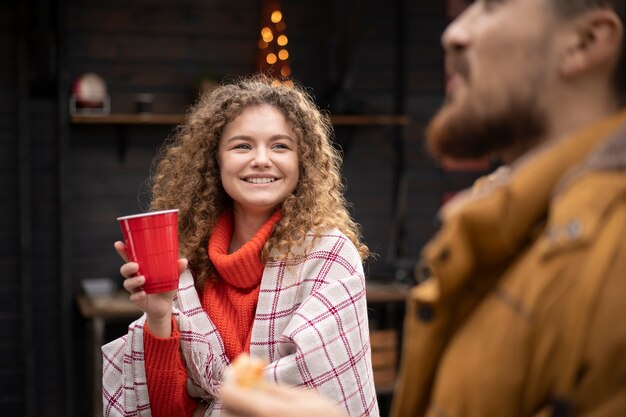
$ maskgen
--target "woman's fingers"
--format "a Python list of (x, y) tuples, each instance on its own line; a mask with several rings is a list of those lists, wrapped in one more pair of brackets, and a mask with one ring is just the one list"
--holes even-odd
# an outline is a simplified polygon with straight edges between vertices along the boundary
[(146, 299), (147, 295), (144, 290), (140, 290), (134, 293), (131, 293), (130, 297), (129, 297), (131, 302), (138, 305), (142, 304)]
[(185, 258), (182, 258), (178, 259), (179, 274), (181, 274), (184, 272), (188, 265), (188, 260)]
[(124, 280), (123, 285), (124, 289), (131, 293), (132, 294), (136, 293), (145, 283), (145, 277), (143, 276), (137, 276), (135, 277), (131, 277)]
[(126, 252), (126, 247), (124, 243), (120, 241), (116, 241), (115, 243), (114, 241), (114, 247), (122, 259), (128, 263), (129, 259)]
[(137, 263), (133, 262), (127, 262), (121, 266), (120, 271), (121, 275), (125, 278), (128, 279), (133, 277), (137, 274), (139, 270), (139, 266)]

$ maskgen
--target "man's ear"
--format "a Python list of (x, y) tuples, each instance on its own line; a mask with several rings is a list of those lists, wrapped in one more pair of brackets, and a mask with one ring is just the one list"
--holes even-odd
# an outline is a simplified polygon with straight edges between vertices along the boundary
[(577, 75), (601, 67), (611, 67), (616, 65), (621, 51), (621, 45), (623, 41), (623, 25), (616, 13), (608, 9), (601, 9), (585, 12), (579, 16), (573, 18), (570, 29), (571, 31), (566, 41), (566, 50), (561, 61), (560, 69), (565, 76)]

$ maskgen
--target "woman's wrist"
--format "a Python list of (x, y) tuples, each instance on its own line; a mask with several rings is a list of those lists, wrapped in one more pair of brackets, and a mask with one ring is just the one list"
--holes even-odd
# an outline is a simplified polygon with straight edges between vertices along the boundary
[(171, 337), (172, 331), (171, 312), (162, 317), (156, 317), (153, 315), (147, 315), (146, 320), (146, 324), (150, 330), (153, 335), (160, 338), (166, 338)]

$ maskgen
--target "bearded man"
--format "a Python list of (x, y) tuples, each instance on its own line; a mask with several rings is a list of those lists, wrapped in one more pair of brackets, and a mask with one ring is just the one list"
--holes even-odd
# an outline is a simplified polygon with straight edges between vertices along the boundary
[(422, 254), (428, 271), (421, 284), (411, 290), (407, 311), (401, 376), (393, 403), (393, 416), (542, 416), (547, 415), (626, 416), (626, 248), (626, 124), (624, 76), (624, 0), (507, 0), (503, 1), (476, 1), (444, 31), (442, 42), (446, 51), (447, 101), (428, 127), (426, 143), (436, 157), (472, 158), (495, 154), (507, 163), (507, 167), (480, 181), (441, 210), (443, 227)]

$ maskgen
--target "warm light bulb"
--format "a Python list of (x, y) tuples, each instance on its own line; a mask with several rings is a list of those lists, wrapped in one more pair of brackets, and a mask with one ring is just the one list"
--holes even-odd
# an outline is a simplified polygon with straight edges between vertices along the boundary
[(287, 80), (282, 84), (285, 86), (289, 88), (293, 88), (294, 86), (294, 85), (293, 81), (289, 80)]
[(268, 27), (263, 27), (261, 31), (261, 36), (264, 41), (268, 43), (272, 41), (273, 39), (273, 35), (271, 29)]
[(281, 21), (282, 19), (282, 13), (278, 10), (276, 10), (272, 12), (271, 16), (271, 20), (273, 23), (277, 23)]
[(266, 57), (266, 62), (271, 65), (272, 64), (276, 63), (277, 59), (276, 55), (273, 53), (269, 53)]
[(264, 49), (268, 47), (268, 43), (263, 40), (259, 40), (258, 45), (258, 46), (260, 49)]
[(281, 49), (278, 53), (278, 57), (282, 60), (284, 60), (288, 59), (289, 55), (288, 51), (285, 49)]
[(273, 79), (271, 83), (272, 86), (277, 87), (281, 85), (281, 82), (279, 80), (275, 79)]
[(289, 77), (291, 74), (291, 68), (288, 66), (286, 65), (281, 68), (280, 72), (283, 77)]
[(277, 37), (277, 42), (279, 46), (283, 46), (287, 45), (288, 41), (288, 39), (286, 35), (281, 35)]

